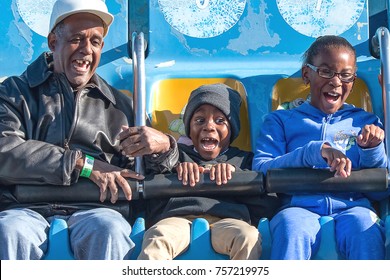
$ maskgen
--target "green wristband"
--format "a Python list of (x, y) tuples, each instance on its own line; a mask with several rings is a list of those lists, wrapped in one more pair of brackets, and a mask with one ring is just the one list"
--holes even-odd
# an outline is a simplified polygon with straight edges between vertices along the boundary
[(84, 177), (89, 178), (92, 172), (94, 163), (94, 158), (86, 154), (85, 155), (84, 165), (81, 171), (80, 176)]

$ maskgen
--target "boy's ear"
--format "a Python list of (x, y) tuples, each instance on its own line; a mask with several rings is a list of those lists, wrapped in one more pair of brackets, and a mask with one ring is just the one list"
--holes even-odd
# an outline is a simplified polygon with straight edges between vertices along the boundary
[(49, 48), (52, 52), (55, 51), (56, 39), (57, 41), (56, 36), (52, 31), (50, 34), (49, 32), (48, 39), (48, 46)]

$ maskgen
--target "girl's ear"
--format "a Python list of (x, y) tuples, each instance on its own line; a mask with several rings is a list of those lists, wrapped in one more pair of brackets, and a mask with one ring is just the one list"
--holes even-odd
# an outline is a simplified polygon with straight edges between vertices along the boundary
[(56, 36), (55, 34), (51, 32), (50, 34), (49, 32), (48, 39), (48, 46), (49, 48), (52, 52), (55, 51), (56, 40)]
[(302, 66), (301, 72), (301, 76), (303, 81), (305, 85), (308, 85), (310, 83), (309, 74), (308, 67), (306, 66)]

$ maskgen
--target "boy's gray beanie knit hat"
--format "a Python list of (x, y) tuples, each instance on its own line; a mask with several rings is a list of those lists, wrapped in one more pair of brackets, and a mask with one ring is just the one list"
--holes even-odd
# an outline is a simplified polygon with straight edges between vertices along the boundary
[(230, 143), (238, 136), (240, 129), (240, 108), (242, 100), (240, 94), (235, 90), (222, 83), (217, 84), (203, 85), (191, 92), (185, 111), (183, 118), (183, 120), (185, 127), (186, 135), (190, 138), (190, 121), (193, 115), (197, 108), (204, 104), (209, 104), (217, 108), (224, 113), (228, 120), (230, 124), (231, 130), (231, 136)]

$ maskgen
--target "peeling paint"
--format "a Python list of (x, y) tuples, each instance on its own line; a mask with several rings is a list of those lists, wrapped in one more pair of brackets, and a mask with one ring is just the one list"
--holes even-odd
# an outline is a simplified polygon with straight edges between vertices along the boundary
[(346, 0), (342, 1), (338, 0), (329, 0), (325, 1), (315, 0), (277, 0), (277, 5), (281, 15), (288, 24), (294, 29), (300, 33), (312, 37), (316, 37), (328, 34), (333, 34), (338, 35), (344, 32), (354, 25), (359, 18), (364, 8), (366, 0)]
[(124, 57), (122, 58), (124, 62), (128, 64), (132, 64), (132, 59), (127, 57)]
[(363, 27), (368, 27), (368, 23), (366, 22), (357, 22), (356, 24), (358, 28), (358, 32), (357, 37), (358, 40), (362, 40), (361, 31)]
[(155, 65), (155, 68), (172, 67), (176, 63), (175, 60), (169, 60), (171, 61), (162, 62)]
[(246, 0), (227, 0), (223, 1), (213, 0), (159, 0), (160, 9), (163, 13), (166, 20), (174, 29), (188, 36), (199, 38), (209, 38), (217, 36), (225, 32), (235, 25), (240, 18), (246, 6)]
[(262, 0), (259, 4), (259, 14), (256, 14), (251, 6), (248, 7), (248, 15), (240, 21), (239, 26), (239, 37), (230, 40), (227, 49), (235, 51), (244, 55), (247, 55), (249, 50), (255, 51), (263, 46), (270, 46), (272, 47), (276, 45), (280, 42), (280, 38), (278, 34), (270, 35), (268, 31), (266, 22), (269, 17), (266, 13), (267, 4)]
[(48, 33), (49, 29), (49, 25), (51, 10), (54, 4), (55, 0), (33, 0), (35, 1), (27, 0), (15, 0), (18, 12), (23, 20), (29, 28), (41, 36), (46, 37)]
[(23, 59), (23, 64), (29, 64), (33, 56), (34, 51), (33, 49), (34, 45), (32, 41), (33, 34), (32, 34), (31, 30), (21, 18), (19, 15), (18, 9), (14, 0), (11, 5), (11, 8), (15, 19), (11, 23), (7, 35), (12, 45), (18, 48)]

